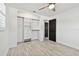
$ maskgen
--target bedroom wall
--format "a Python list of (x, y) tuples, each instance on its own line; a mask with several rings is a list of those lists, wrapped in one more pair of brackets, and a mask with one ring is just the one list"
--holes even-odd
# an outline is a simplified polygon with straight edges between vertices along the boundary
[[(0, 56), (5, 56), (7, 53), (8, 52), (8, 36), (7, 33), (8, 33), (8, 28), (7, 28), (7, 19), (5, 19), (6, 22), (5, 23), (6, 25), (5, 29), (3, 31), (0, 31)], [(5, 11), (6, 11), (6, 6), (4, 4), (0, 3), (0, 10), (1, 10), (1, 8), (4, 8), (5, 7), (5, 10), (3, 10), (6, 13)], [(7, 16), (5, 15), (5, 16)], [(3, 5), (3, 6), (2, 5)], [(2, 6), (2, 7), (1, 6)]]
[[(60, 13), (55, 15), (53, 18), (56, 18), (57, 24), (57, 28), (56, 26), (57, 30), (56, 29), (57, 33), (56, 31), (57, 36), (56, 34), (57, 41), (58, 43), (62, 43), (63, 44), (74, 48), (79, 49), (79, 6), (75, 6), (75, 7), (69, 9), (64, 11), (65, 12), (60, 12)], [(58, 9), (57, 8), (57, 10), (58, 10)]]
[(17, 39), (16, 41), (17, 37), (17, 26), (16, 13), (17, 10), (14, 8), (9, 7), (6, 5), (5, 4), (6, 8), (6, 28), (2, 31), (0, 31), (0, 55), (3, 56), (7, 55), (8, 51), (8, 49), (12, 47), (16, 47), (17, 43), (16, 44)]
[(10, 48), (18, 46), (17, 45), (17, 9), (10, 7), (7, 6), (7, 16), (8, 24), (7, 22), (8, 28), (8, 35), (7, 33), (8, 37), (8, 47)]

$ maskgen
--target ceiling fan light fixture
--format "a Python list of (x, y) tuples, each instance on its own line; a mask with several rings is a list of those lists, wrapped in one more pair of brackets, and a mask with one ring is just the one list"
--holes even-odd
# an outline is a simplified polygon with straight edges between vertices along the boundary
[(50, 11), (52, 9), (56, 7), (54, 6), (56, 5), (53, 4), (49, 5), (49, 7)]

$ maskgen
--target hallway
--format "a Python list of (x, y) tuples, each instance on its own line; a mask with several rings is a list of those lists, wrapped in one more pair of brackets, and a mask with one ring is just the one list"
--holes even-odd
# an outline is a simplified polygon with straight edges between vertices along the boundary
[(38, 40), (35, 40), (30, 42), (24, 43), (19, 43), (17, 47), (13, 48), (10, 48), (8, 52), (8, 56), (79, 56), (79, 50), (77, 50), (73, 48), (71, 48), (67, 46), (57, 43), (56, 43), (52, 41), (47, 40), (42, 42)]

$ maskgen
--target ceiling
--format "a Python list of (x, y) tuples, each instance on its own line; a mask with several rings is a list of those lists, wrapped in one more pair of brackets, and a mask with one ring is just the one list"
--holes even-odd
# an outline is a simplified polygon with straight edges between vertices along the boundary
[(20, 9), (27, 10), (31, 12), (36, 11), (36, 13), (47, 16), (52, 16), (54, 13), (54, 11), (47, 9), (49, 8), (42, 9), (44, 10), (40, 10), (38, 9), (44, 6), (47, 6), (49, 4), (47, 3), (7, 3), (8, 6), (14, 7)]
[(47, 6), (49, 4), (47, 3), (6, 3), (6, 5), (16, 8), (29, 11), (31, 12), (36, 11), (37, 14), (45, 15), (46, 16), (50, 16), (50, 17), (56, 14), (69, 10), (75, 7), (78, 7), (79, 5), (79, 3), (56, 3), (55, 6), (56, 11), (55, 12), (51, 10), (48, 8), (42, 9), (44, 10), (40, 10), (38, 9), (44, 6)]

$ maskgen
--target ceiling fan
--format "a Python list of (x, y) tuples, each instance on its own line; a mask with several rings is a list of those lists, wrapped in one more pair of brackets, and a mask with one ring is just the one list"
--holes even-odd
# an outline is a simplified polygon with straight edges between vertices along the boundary
[(40, 8), (39, 10), (44, 10), (42, 9), (49, 8), (51, 10), (55, 11), (55, 4), (57, 3), (48, 3), (48, 5)]

